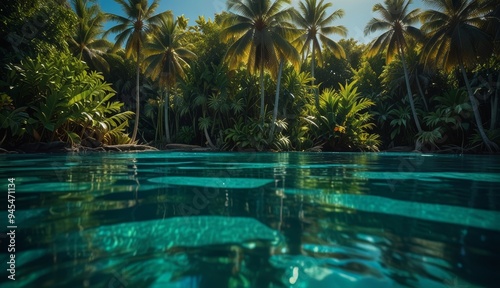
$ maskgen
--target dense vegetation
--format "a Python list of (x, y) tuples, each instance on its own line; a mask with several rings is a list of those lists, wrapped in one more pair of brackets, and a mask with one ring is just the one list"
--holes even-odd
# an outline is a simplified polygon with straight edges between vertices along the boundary
[[(289, 0), (227, 0), (228, 10), (208, 20), (201, 16), (191, 24), (184, 16), (174, 16), (171, 11), (158, 11), (159, 1), (137, 0), (117, 1), (123, 9), (120, 15), (103, 13), (95, 1), (35, 0), (31, 1), (6, 1), (0, 5), (1, 19), (0, 146), (11, 150), (24, 143), (61, 141), (73, 145), (123, 144), (140, 142), (162, 147), (169, 143), (195, 144), (221, 150), (271, 150), (376, 151), (397, 146), (409, 146), (419, 150), (468, 152), (497, 151), (500, 144), (499, 107), (500, 75), (500, 8), (495, 0), (425, 0), (428, 10), (411, 10), (411, 0), (387, 0), (372, 7), (378, 18), (367, 20), (365, 33), (375, 38), (367, 45), (348, 39), (334, 41), (330, 37), (335, 34), (345, 37), (347, 29), (334, 23), (345, 14), (340, 8), (329, 14), (332, 3), (321, 0), (303, 0), (298, 7), (292, 7)], [(103, 30), (107, 20), (115, 24), (108, 32)]]

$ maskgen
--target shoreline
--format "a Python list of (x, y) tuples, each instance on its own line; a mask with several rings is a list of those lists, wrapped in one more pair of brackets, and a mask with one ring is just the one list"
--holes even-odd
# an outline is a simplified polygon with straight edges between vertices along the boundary
[[(162, 152), (212, 152), (216, 153), (221, 152), (261, 153), (281, 153), (285, 152), (312, 153), (364, 153), (370, 151), (322, 151), (320, 147), (316, 147), (305, 151), (286, 151), (264, 150), (260, 151), (255, 149), (233, 150), (235, 151), (214, 149), (197, 145), (174, 143), (168, 144), (162, 149), (145, 144), (131, 144), (109, 145), (103, 145), (96, 147), (91, 147), (79, 145), (69, 147), (65, 142), (49, 142), (51, 143), (40, 142), (21, 145), (21, 147), (15, 150), (10, 150), (0, 147), (0, 154), (41, 154), (45, 153), (49, 154), (91, 152), (149, 152), (153, 151)], [(415, 150), (413, 146), (397, 146), (376, 152), (369, 153), (418, 153), (442, 155), (500, 155), (500, 152), (472, 152), (458, 147), (454, 147), (440, 150), (436, 149)]]

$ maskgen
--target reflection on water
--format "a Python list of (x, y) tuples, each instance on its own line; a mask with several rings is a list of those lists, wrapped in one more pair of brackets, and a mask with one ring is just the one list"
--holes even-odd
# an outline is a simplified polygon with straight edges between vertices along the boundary
[[(495, 287), (500, 281), (500, 190), (500, 162), (498, 157), (468, 156), (441, 156), (414, 154), (283, 153), (144, 153), (59, 154), (51, 155), (0, 155), (0, 178), (16, 177), (16, 287), (488, 287)], [(8, 261), (7, 243), (1, 238), (1, 263)], [(10, 287), (5, 269), (1, 269), (0, 287)], [(3, 201), (0, 217), (7, 219), (7, 202)]]

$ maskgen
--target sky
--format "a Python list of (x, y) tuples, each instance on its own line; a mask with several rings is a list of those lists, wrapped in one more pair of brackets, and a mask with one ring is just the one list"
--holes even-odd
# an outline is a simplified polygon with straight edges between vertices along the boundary
[[(377, 15), (372, 12), (373, 5), (377, 3), (383, 3), (383, 0), (336, 0), (334, 1), (326, 1), (334, 3), (329, 12), (339, 9), (344, 9), (344, 17), (336, 21), (334, 25), (344, 25), (348, 30), (348, 34), (347, 38), (352, 38), (362, 43), (368, 43), (377, 35), (372, 35), (364, 36), (364, 28), (370, 19)], [(157, 12), (161, 12), (167, 10), (172, 10), (175, 16), (179, 16), (183, 14), (190, 19), (189, 23), (191, 26), (200, 14), (207, 18), (213, 18), (214, 14), (226, 10), (226, 0), (160, 0), (160, 5)], [(116, 14), (123, 14), (119, 4), (112, 0), (98, 0), (99, 4), (104, 12)], [(420, 8), (425, 8), (421, 0), (414, 0), (410, 7), (411, 9)], [(342, 37), (332, 35), (331, 39), (338, 40), (344, 37)], [(292, 0), (293, 5), (296, 7), (300, 0)], [(107, 29), (113, 26), (113, 23), (108, 23), (105, 28)]]

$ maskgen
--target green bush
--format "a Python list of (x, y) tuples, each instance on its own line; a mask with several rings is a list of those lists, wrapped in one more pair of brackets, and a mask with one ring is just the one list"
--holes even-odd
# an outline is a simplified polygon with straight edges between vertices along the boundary
[(320, 96), (320, 101), (315, 118), (316, 128), (316, 137), (323, 139), (325, 150), (342, 151), (377, 151), (381, 143), (378, 135), (368, 132), (376, 125), (371, 122), (373, 116), (367, 109), (375, 104), (369, 99), (361, 97), (355, 86), (355, 81), (344, 85), (340, 85), (340, 90), (336, 91), (326, 88)]
[(8, 78), (2, 83), (3, 99), (13, 99), (9, 106), (2, 103), (1, 114), (5, 116), (9, 110), (18, 115), (9, 117), (9, 123), (1, 127), (3, 134), (20, 135), (25, 137), (16, 141), (42, 142), (61, 141), (76, 144), (87, 138), (92, 138), (104, 144), (119, 144), (129, 141), (125, 134), (128, 122), (133, 113), (128, 111), (121, 112), (123, 103), (112, 100), (115, 94), (110, 84), (104, 82), (102, 74), (94, 72), (88, 72), (88, 68), (85, 63), (69, 55), (63, 53), (51, 55), (40, 55), (35, 58), (25, 58), (21, 63), (8, 65)]
[(471, 125), (473, 112), (466, 92), (461, 89), (452, 89), (440, 95), (433, 98), (434, 111), (427, 113), (424, 119), (426, 125), (432, 131), (424, 131), (418, 135), (418, 139), (423, 143), (428, 143), (434, 146), (457, 145), (463, 148), (466, 136), (472, 132)]
[(244, 123), (241, 118), (235, 124), (232, 128), (229, 128), (224, 131), (225, 137), (224, 139), (225, 143), (225, 149), (233, 150), (244, 149), (255, 149), (261, 151), (265, 149), (269, 144), (266, 139), (268, 125), (267, 123), (263, 125), (260, 120), (256, 119), (247, 119), (249, 123)]

